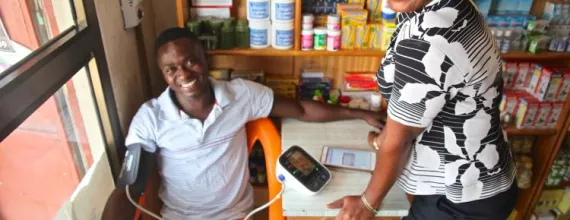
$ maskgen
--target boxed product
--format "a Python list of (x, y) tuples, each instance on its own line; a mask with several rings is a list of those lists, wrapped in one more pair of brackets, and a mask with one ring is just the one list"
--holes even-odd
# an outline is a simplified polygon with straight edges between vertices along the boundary
[(542, 70), (543, 69), (542, 65), (538, 64), (533, 64), (531, 68), (532, 69), (530, 77), (529, 82), (526, 88), (526, 91), (531, 94), (535, 94), (536, 91), (539, 84), (540, 78), (541, 80)]
[(538, 210), (548, 210), (556, 208), (560, 202), (564, 194), (565, 190), (561, 189), (557, 190), (543, 190), (543, 191), (538, 201), (537, 201), (535, 209)]
[(342, 16), (343, 11), (348, 10), (357, 10), (364, 9), (364, 5), (359, 3), (338, 3), (337, 6), (337, 14), (341, 14)]
[(353, 4), (362, 4), (362, 5), (366, 2), (363, 0), (348, 0), (348, 3)]
[(518, 64), (518, 72), (516, 75), (515, 84), (514, 88), (520, 90), (524, 90), (527, 88), (528, 84), (531, 74), (531, 63), (525, 62), (521, 62), (519, 63)]
[(563, 103), (558, 102), (552, 104), (552, 109), (548, 117), (548, 122), (546, 128), (551, 129), (555, 128), (557, 124), (558, 120), (559, 117), (563, 107)]
[(380, 24), (369, 24), (369, 35), (370, 33), (369, 42), (369, 48), (372, 49), (381, 49), (382, 45), (382, 25)]
[(344, 76), (344, 86), (345, 91), (374, 91), (378, 89), (378, 87), (376, 75), (374, 72), (347, 72)]
[(366, 0), (366, 7), (369, 11), (369, 22), (372, 23), (380, 23), (382, 20), (381, 13), (382, 5), (382, 1), (380, 0)]
[(368, 17), (368, 11), (363, 9), (349, 9), (347, 10), (343, 10), (341, 14), (342, 24), (343, 28), (345, 26), (351, 26), (366, 25)]
[(503, 93), (504, 99), (504, 107), (500, 108), (502, 112), (504, 112), (509, 113), (513, 117), (517, 110), (518, 101), (518, 97), (520, 92), (516, 91), (506, 91)]
[(542, 68), (541, 79), (539, 80), (539, 84), (535, 91), (534, 96), (541, 101), (553, 101), (554, 97), (560, 86), (562, 79), (562, 74), (558, 72), (554, 72), (549, 68)]
[(343, 49), (347, 49), (349, 50), (354, 49), (354, 45), (356, 28), (355, 26), (343, 25), (345, 26), (342, 26), (341, 48)]
[(518, 63), (516, 62), (507, 62), (505, 65), (505, 70), (503, 73), (503, 77), (504, 87), (507, 88), (513, 88), (515, 84), (515, 81), (516, 75), (518, 71)]
[(355, 46), (354, 44), (355, 49), (368, 49), (369, 47), (370, 27), (369, 25), (359, 25), (361, 26), (356, 26), (355, 39)]
[(388, 48), (389, 47), (391, 38), (394, 33), (396, 29), (396, 25), (391, 23), (387, 23), (382, 26), (382, 39), (381, 50), (386, 51)]
[(547, 128), (548, 122), (547, 124), (548, 117), (552, 109), (552, 104), (550, 103), (540, 103), (537, 115), (535, 120), (534, 127), (537, 128), (542, 129)]
[(524, 97), (519, 97), (519, 102), (517, 110), (516, 119), (516, 124), (517, 128), (521, 129), (524, 128), (534, 128), (534, 124), (540, 103), (540, 101), (535, 98), (531, 96), (526, 96)]
[(566, 71), (563, 75), (563, 79), (562, 80), (561, 85), (554, 98), (555, 101), (560, 102), (565, 101), (567, 96), (570, 91), (570, 72)]
[(271, 88), (277, 87), (288, 86), (297, 86), (299, 83), (299, 78), (295, 77), (275, 76), (267, 76), (266, 81), (266, 85)]
[(262, 84), (265, 83), (265, 75), (263, 71), (259, 70), (235, 70), (231, 72), (231, 80), (239, 78), (257, 82)]
[(228, 69), (213, 69), (215, 70), (210, 70), (210, 72), (209, 74), (212, 78), (220, 80), (229, 80), (230, 78), (230, 70)]
[(570, 187), (566, 187), (565, 190), (564, 194), (560, 201), (560, 202), (557, 207), (562, 213), (568, 213), (570, 210)]

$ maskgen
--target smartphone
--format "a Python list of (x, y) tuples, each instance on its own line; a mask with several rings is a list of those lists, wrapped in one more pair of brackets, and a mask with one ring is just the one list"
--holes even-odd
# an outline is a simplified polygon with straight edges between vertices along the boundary
[(333, 168), (338, 168), (368, 172), (372, 172), (374, 169), (376, 161), (376, 155), (375, 151), (358, 149), (346, 148), (338, 147), (324, 146), (322, 151), (321, 158), (321, 164)]

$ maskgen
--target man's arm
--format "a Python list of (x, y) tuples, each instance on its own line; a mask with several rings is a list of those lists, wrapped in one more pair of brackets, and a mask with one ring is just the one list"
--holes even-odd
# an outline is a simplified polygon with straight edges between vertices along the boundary
[(323, 122), (354, 119), (362, 119), (367, 121), (371, 125), (375, 127), (381, 127), (385, 122), (386, 114), (382, 112), (373, 112), (355, 109), (349, 109), (335, 105), (331, 105), (313, 101), (294, 100), (276, 96), (274, 96), (274, 102), (273, 107), (270, 113), (270, 116), (286, 118), (293, 118), (310, 122)]

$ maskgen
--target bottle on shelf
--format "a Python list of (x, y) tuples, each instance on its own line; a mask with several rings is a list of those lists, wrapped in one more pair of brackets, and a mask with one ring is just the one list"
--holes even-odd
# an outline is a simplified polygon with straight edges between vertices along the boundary
[(496, 30), (495, 33), (495, 37), (496, 43), (498, 48), (501, 49), (502, 47), (503, 34), (503, 30)]
[(510, 50), (512, 39), (512, 30), (511, 30), (507, 29), (509, 30), (505, 30), (504, 36), (501, 42), (501, 47), (500, 45), (501, 51), (501, 53), (506, 53), (510, 52)]

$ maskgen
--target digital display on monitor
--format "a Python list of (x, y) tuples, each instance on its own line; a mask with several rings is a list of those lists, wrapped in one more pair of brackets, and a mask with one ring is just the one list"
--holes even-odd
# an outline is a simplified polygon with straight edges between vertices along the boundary
[(298, 170), (305, 176), (309, 175), (315, 168), (315, 164), (305, 156), (302, 152), (298, 151), (294, 151), (289, 157), (288, 159), (289, 163), (295, 167)]

